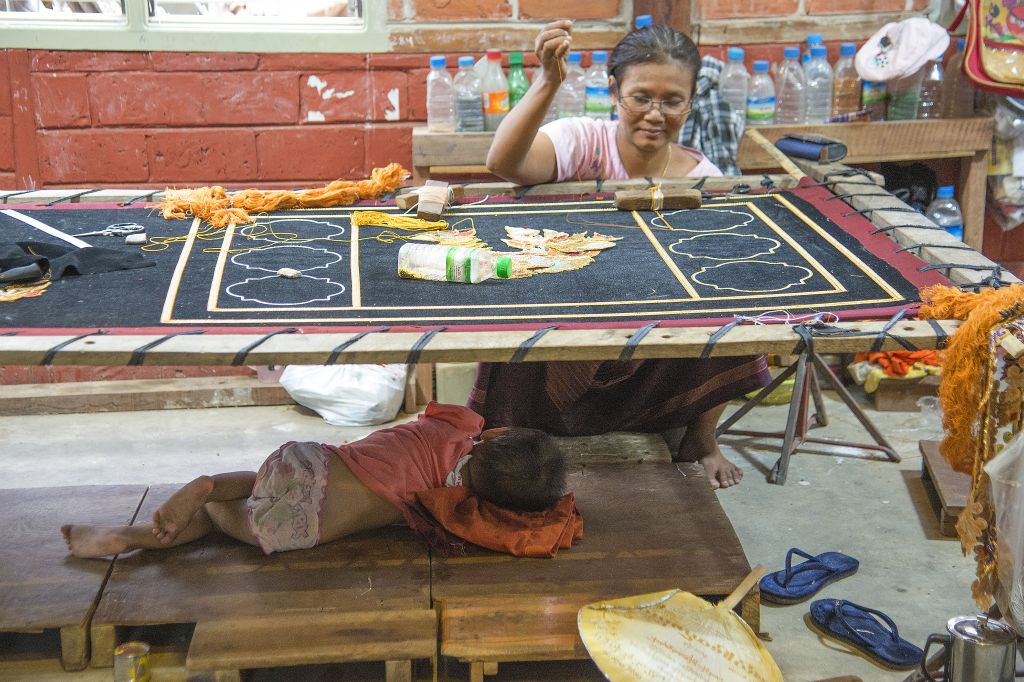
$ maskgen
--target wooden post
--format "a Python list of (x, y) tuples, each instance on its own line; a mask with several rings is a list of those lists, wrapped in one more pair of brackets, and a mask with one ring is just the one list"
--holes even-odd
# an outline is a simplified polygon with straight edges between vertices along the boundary
[(962, 157), (960, 161), (960, 169), (961, 181), (959, 190), (960, 204), (962, 209), (964, 221), (964, 242), (980, 253), (983, 247), (987, 170), (989, 162), (990, 150), (979, 150), (969, 157)]

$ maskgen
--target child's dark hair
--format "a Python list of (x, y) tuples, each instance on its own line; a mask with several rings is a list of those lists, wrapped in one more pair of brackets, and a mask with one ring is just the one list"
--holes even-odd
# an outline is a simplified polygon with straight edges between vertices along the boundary
[(639, 64), (654, 63), (665, 63), (671, 60), (677, 61), (691, 72), (695, 84), (701, 61), (697, 47), (689, 37), (665, 25), (656, 24), (629, 32), (616, 46), (611, 53), (609, 64), (609, 75), (615, 78), (616, 83), (621, 83), (628, 67)]
[(567, 465), (565, 455), (551, 436), (542, 431), (526, 428), (510, 428), (506, 433), (479, 444), (474, 449), (474, 459), (479, 459), (473, 465), (472, 488), (478, 496), (498, 506), (517, 511), (541, 511), (551, 506), (565, 493)]

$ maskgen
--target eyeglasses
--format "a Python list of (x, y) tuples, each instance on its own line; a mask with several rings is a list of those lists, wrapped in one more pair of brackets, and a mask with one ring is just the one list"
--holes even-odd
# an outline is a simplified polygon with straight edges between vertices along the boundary
[(691, 102), (685, 99), (655, 100), (648, 97), (640, 96), (623, 96), (618, 99), (626, 109), (634, 113), (649, 113), (653, 108), (656, 103), (662, 115), (668, 117), (675, 117), (684, 115), (691, 108)]

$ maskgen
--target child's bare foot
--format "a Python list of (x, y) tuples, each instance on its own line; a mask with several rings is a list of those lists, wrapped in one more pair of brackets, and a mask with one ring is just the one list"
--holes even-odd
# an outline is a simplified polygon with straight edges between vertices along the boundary
[(196, 513), (205, 503), (213, 490), (214, 484), (213, 479), (208, 476), (203, 476), (192, 481), (176, 492), (162, 505), (157, 509), (153, 516), (153, 527), (152, 531), (161, 544), (169, 544), (186, 528)]
[(743, 476), (743, 471), (724, 456), (716, 446), (715, 452), (700, 459), (702, 465), (713, 489), (730, 487), (738, 484)]
[(69, 549), (75, 557), (84, 558), (98, 558), (113, 555), (125, 551), (128, 547), (128, 541), (116, 528), (82, 525), (65, 525), (60, 528)]

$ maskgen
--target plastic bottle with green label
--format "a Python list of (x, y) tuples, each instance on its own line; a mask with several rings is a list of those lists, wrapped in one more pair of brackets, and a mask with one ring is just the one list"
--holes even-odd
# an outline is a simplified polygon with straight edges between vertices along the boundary
[(776, 102), (774, 85), (769, 72), (769, 62), (765, 60), (758, 60), (753, 63), (753, 73), (748, 90), (746, 115), (747, 125), (764, 125), (773, 124), (775, 117), (775, 106)]
[(517, 103), (521, 100), (529, 88), (530, 84), (523, 67), (523, 52), (512, 52), (509, 56), (509, 65), (508, 81), (510, 108), (515, 107)]
[(491, 278), (506, 279), (511, 276), (511, 258), (507, 256), (498, 256), (491, 251), (479, 248), (457, 247), (439, 245), (406, 243), (400, 248), (398, 256), (398, 273), (401, 278), (476, 284)]

